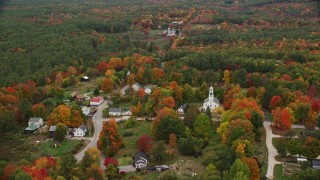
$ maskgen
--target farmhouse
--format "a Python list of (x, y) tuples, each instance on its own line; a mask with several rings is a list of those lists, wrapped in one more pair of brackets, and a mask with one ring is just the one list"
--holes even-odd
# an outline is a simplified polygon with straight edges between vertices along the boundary
[(131, 86), (128, 85), (124, 86), (121, 90), (121, 94), (123, 95), (127, 94), (128, 90), (129, 92), (130, 87)]
[(186, 113), (187, 105), (188, 104), (184, 104), (180, 106), (177, 111), (179, 114), (185, 114)]
[(138, 83), (135, 83), (131, 86), (136, 93), (141, 87), (142, 86)]
[(145, 93), (149, 95), (150, 95), (152, 91), (153, 85), (145, 85), (144, 88)]
[(35, 132), (38, 128), (37, 129), (36, 125), (33, 124), (31, 125), (24, 130), (25, 135), (26, 134), (30, 134)]
[(103, 100), (104, 101), (103, 97), (97, 96), (99, 97), (95, 97), (90, 100), (90, 105), (93, 106), (100, 106), (98, 105), (102, 104)]
[(85, 96), (81, 94), (77, 94), (75, 97), (75, 100), (79, 102), (82, 101), (86, 100), (85, 99)]
[(203, 107), (203, 111), (205, 111), (208, 107), (211, 111), (215, 108), (219, 106), (219, 98), (218, 100), (215, 96), (214, 98), (213, 88), (211, 84), (211, 87), (209, 89), (209, 97), (204, 100)]
[(119, 108), (110, 108), (109, 111), (109, 116), (121, 116), (121, 109)]
[(28, 126), (34, 125), (37, 127), (35, 128), (40, 128), (43, 124), (43, 119), (42, 118), (32, 117), (31, 117), (28, 122)]
[(79, 128), (74, 128), (74, 132), (73, 133), (75, 137), (82, 137), (86, 134), (87, 130), (87, 126), (83, 125), (79, 126)]
[(140, 151), (138, 151), (134, 156), (134, 166), (137, 168), (142, 168), (146, 167), (148, 162), (147, 160), (147, 156), (144, 152)]

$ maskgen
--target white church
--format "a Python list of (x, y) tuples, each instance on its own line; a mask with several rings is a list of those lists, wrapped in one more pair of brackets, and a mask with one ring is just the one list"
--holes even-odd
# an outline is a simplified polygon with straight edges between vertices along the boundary
[(218, 99), (215, 97), (214, 96), (213, 88), (211, 84), (211, 87), (209, 89), (209, 97), (204, 100), (203, 105), (203, 111), (207, 111), (205, 110), (209, 107), (211, 111), (217, 107), (219, 106), (219, 99)]

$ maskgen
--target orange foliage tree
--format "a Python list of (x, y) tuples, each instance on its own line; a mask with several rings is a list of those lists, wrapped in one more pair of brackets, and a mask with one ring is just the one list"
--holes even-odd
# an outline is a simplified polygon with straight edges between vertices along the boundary
[(99, 139), (97, 143), (98, 149), (102, 150), (105, 154), (107, 156), (114, 155), (123, 143), (122, 137), (121, 136), (118, 130), (118, 127), (116, 122), (114, 118), (110, 120), (103, 123), (103, 127), (99, 137)]
[(272, 110), (273, 119), (272, 126), (277, 128), (280, 129), (290, 129), (291, 125), (291, 115), (287, 108), (280, 109), (282, 108), (278, 107), (274, 110)]
[(107, 78), (105, 78), (102, 83), (101, 88), (101, 90), (107, 93), (111, 93), (114, 89), (114, 84), (112, 80), (113, 79)]
[(166, 116), (171, 116), (175, 118), (178, 118), (178, 116), (176, 112), (172, 109), (170, 109), (166, 107), (164, 108), (158, 112), (154, 120), (151, 129), (152, 127), (152, 133), (155, 137), (156, 135), (157, 128), (160, 123), (161, 120)]
[(81, 117), (81, 113), (77, 110), (71, 110), (71, 107), (64, 105), (60, 105), (54, 109), (51, 113), (48, 118), (48, 124), (49, 128), (51, 125), (56, 125), (59, 123), (61, 123), (67, 126), (78, 127), (83, 124), (83, 118)]
[(174, 101), (173, 97), (169, 96), (167, 97), (166, 97), (162, 100), (162, 104), (166, 107), (171, 108), (171, 109), (175, 107), (175, 99)]
[(235, 100), (234, 95), (240, 93), (241, 91), (241, 90), (240, 86), (236, 85), (238, 86), (232, 86), (227, 89), (224, 95), (224, 101), (223, 106), (225, 110), (229, 110), (234, 100)]
[(242, 161), (244, 161), (248, 167), (250, 171), (250, 179), (253, 180), (259, 180), (260, 178), (260, 170), (256, 159), (255, 158), (251, 158), (246, 157), (242, 158)]
[(169, 135), (169, 145), (171, 148), (175, 148), (177, 144), (177, 139), (176, 134), (172, 133)]

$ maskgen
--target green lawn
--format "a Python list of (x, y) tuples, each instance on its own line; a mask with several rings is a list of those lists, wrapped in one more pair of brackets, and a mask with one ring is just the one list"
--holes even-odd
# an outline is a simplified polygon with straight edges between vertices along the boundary
[[(152, 122), (147, 122), (141, 121), (143, 122), (139, 122), (139, 126), (137, 127), (127, 129), (125, 128), (124, 123), (120, 123), (119, 126), (120, 133), (122, 136), (125, 148), (119, 149), (115, 157), (118, 159), (120, 159), (124, 157), (129, 157), (131, 158), (137, 150), (136, 147), (136, 142), (140, 136), (146, 134), (150, 136), (151, 136), (151, 126)], [(133, 135), (131, 136), (126, 136), (128, 137), (123, 136), (124, 132), (129, 132), (129, 131), (133, 133)]]
[(276, 164), (274, 168), (274, 176), (275, 180), (290, 180), (291, 178), (287, 176), (283, 175), (283, 166), (280, 164)]
[(43, 152), (43, 154), (57, 156), (62, 156), (66, 154), (67, 153), (71, 152), (76, 146), (76, 145), (80, 143), (80, 141), (76, 140), (66, 140), (59, 144), (62, 145), (55, 148), (52, 148), (51, 145), (55, 142), (50, 140), (46, 142), (41, 144), (40, 147), (40, 148)]

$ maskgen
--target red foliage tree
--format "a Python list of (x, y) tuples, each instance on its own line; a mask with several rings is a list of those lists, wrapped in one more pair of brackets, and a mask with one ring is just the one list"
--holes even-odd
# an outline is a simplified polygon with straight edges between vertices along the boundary
[(279, 96), (273, 96), (270, 101), (270, 108), (273, 109), (282, 105), (283, 101), (281, 97)]
[(290, 129), (291, 125), (291, 115), (287, 109), (286, 108), (280, 109), (282, 108), (278, 107), (276, 109), (272, 111), (273, 119), (272, 125), (277, 128), (280, 129)]
[(162, 100), (162, 104), (166, 107), (171, 108), (171, 109), (175, 107), (175, 99), (174, 101), (173, 97), (169, 96), (170, 97), (167, 97)]
[(111, 157), (107, 157), (104, 162), (104, 166), (107, 167), (109, 166), (107, 165), (111, 165), (110, 164), (116, 167), (117, 167), (119, 163), (118, 160), (115, 159)]
[(145, 88), (140, 88), (137, 93), (138, 93), (139, 98), (142, 99), (143, 99), (146, 94), (145, 90), (143, 89)]
[(46, 113), (46, 109), (44, 105), (42, 104), (34, 104), (32, 107), (32, 111), (34, 116), (39, 117), (44, 117), (45, 113)]
[(151, 137), (147, 135), (144, 135), (140, 137), (137, 141), (136, 145), (138, 150), (145, 152), (147, 152), (151, 150), (153, 145), (153, 141)]
[(98, 64), (97, 69), (98, 69), (100, 73), (104, 73), (106, 71), (110, 68), (110, 65), (105, 62), (102, 62)]

